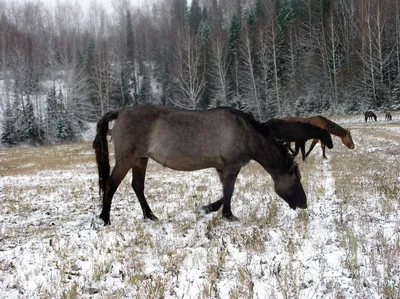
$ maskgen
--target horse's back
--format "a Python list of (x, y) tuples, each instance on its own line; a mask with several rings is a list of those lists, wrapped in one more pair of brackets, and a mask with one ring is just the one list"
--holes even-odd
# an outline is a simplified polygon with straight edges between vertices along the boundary
[(247, 151), (246, 135), (251, 131), (245, 121), (228, 109), (214, 109), (202, 111), (192, 111), (172, 109), (147, 105), (125, 108), (120, 114), (113, 128), (115, 137), (114, 142), (116, 150), (116, 156), (124, 156), (132, 152), (141, 157), (148, 157), (167, 167), (182, 170), (191, 170), (212, 167), (220, 167), (224, 160), (235, 160), (238, 153)]
[(326, 128), (326, 124), (323, 117), (321, 116), (314, 116), (310, 117), (285, 117), (281, 119), (292, 122), (296, 122), (309, 123), (315, 126), (322, 128)]

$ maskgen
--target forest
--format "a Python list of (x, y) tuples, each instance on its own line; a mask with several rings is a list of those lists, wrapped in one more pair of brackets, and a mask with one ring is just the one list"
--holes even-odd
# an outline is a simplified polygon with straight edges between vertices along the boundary
[(335, 114), (359, 113), (369, 109), (379, 111), (400, 109), (400, 2), (396, 0), (194, 0), (157, 0), (136, 7), (128, 0), (113, 0), (113, 11), (107, 11), (94, 0), (87, 11), (83, 11), (77, 2), (59, 2), (51, 9), (39, 0), (20, 2), (0, 0), (0, 136), (2, 145), (38, 144), (77, 140), (88, 124), (95, 122), (107, 111), (144, 103), (187, 109), (199, 110), (220, 106), (230, 106), (250, 113), (259, 121), (290, 115)]

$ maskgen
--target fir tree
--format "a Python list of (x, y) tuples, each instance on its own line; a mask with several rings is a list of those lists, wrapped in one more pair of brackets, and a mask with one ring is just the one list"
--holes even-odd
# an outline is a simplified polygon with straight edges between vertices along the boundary
[(140, 89), (138, 95), (138, 104), (151, 103), (153, 102), (153, 99), (151, 87), (151, 83), (149, 78), (148, 75), (145, 75), (142, 80)]
[(24, 134), (24, 140), (34, 144), (42, 141), (41, 138), (41, 134), (37, 119), (35, 115), (34, 116), (34, 111), (32, 102), (28, 96), (24, 111), (24, 124), (23, 128)]
[(202, 10), (199, 4), (198, 0), (192, 0), (192, 1), (188, 14), (188, 21), (194, 34), (197, 34), (200, 24), (202, 20), (203, 16)]
[[(90, 38), (87, 43), (86, 52), (84, 58), (84, 68), (86, 73), (87, 79), (88, 93), (89, 93), (88, 97), (89, 101), (92, 106), (92, 107), (96, 107), (97, 99), (96, 93), (95, 76), (95, 53), (96, 45), (93, 39)], [(55, 89), (54, 92), (55, 94)]]
[(130, 66), (125, 64), (121, 68), (119, 74), (114, 78), (112, 87), (110, 101), (112, 106), (118, 109), (128, 106), (133, 104), (133, 98), (131, 92), (131, 71)]
[(1, 139), (2, 143), (9, 145), (14, 145), (16, 144), (15, 131), (15, 116), (11, 107), (11, 106), (10, 102), (7, 102), (6, 109), (3, 116), (2, 127), (2, 132)]
[(233, 16), (229, 30), (228, 44), (227, 55), (227, 67), (228, 65), (227, 79), (229, 91), (229, 102), (233, 103), (238, 101), (240, 96), (239, 97), (238, 78), (238, 63), (239, 61), (238, 44), (240, 33), (242, 27), (241, 16), (241, 9), (239, 6), (238, 12)]
[(45, 111), (46, 115), (46, 138), (49, 139), (55, 138), (57, 135), (57, 123), (59, 115), (58, 111), (59, 107), (58, 102), (57, 104), (56, 88), (53, 86), (48, 93), (46, 100), (46, 107)]
[(175, 22), (182, 25), (185, 23), (187, 12), (188, 10), (187, 5), (187, 1), (185, 0), (173, 0), (172, 6), (171, 9), (171, 16), (174, 21)]
[(200, 62), (201, 64), (199, 68), (199, 73), (200, 71), (199, 77), (203, 75), (206, 77), (206, 83), (204, 87), (204, 91), (202, 95), (202, 98), (199, 103), (199, 107), (203, 109), (208, 108), (211, 102), (210, 82), (211, 80), (210, 75), (210, 71), (209, 71), (211, 63), (210, 61), (211, 43), (210, 39), (211, 35), (211, 28), (206, 20), (201, 22), (198, 29), (197, 38), (197, 42), (200, 43), (201, 47), (202, 58)]

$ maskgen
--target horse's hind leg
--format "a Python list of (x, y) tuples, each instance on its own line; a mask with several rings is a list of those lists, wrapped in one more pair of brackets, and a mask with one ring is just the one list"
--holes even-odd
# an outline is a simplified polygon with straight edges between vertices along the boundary
[(110, 177), (107, 182), (106, 188), (103, 199), (103, 204), (102, 211), (99, 217), (103, 220), (105, 225), (110, 225), (110, 211), (112, 200), (114, 194), (121, 182), (128, 172), (130, 167), (128, 163), (124, 163), (127, 161), (123, 161), (116, 164), (112, 172)]
[[(208, 213), (215, 212), (219, 210), (223, 203), (224, 197), (223, 197), (218, 200), (210, 204), (203, 206), (203, 210), (208, 214)], [(218, 175), (221, 183), (223, 183), (223, 179), (222, 172), (221, 170), (217, 170)]]
[(143, 213), (145, 219), (158, 220), (158, 218), (154, 215), (149, 206), (145, 197), (144, 192), (144, 186), (146, 170), (147, 166), (148, 158), (141, 158), (137, 164), (136, 162), (132, 169), (132, 187), (140, 203)]
[(236, 169), (233, 167), (229, 167), (229, 168), (222, 171), (223, 196), (223, 209), (222, 211), (223, 217), (229, 220), (236, 220), (239, 219), (235, 216), (234, 216), (231, 210), (231, 199), (233, 194), (235, 181), (239, 173), (240, 169)]

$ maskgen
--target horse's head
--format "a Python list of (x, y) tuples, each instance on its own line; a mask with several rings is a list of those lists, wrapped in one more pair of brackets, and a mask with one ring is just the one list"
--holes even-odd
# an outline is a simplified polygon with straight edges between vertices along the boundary
[(324, 144), (330, 149), (334, 148), (333, 147), (333, 142), (331, 136), (327, 130), (323, 129), (324, 134), (322, 134), (322, 139), (321, 139)]
[(301, 177), (299, 169), (297, 163), (294, 162), (287, 172), (275, 177), (274, 182), (274, 187), (277, 194), (281, 197), (289, 204), (290, 208), (295, 209), (298, 207), (303, 209), (307, 207), (307, 199), (303, 187), (301, 183)]
[(342, 141), (342, 143), (346, 145), (349, 149), (354, 149), (355, 147), (354, 143), (352, 139), (351, 132), (350, 134), (350, 129), (347, 129), (345, 135), (341, 137)]

